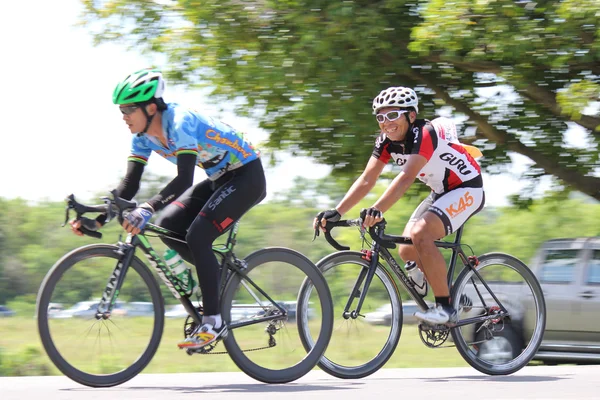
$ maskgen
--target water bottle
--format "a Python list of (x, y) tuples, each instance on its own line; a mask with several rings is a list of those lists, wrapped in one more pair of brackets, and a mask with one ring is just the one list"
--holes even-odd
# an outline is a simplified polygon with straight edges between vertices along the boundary
[(193, 272), (176, 251), (172, 249), (169, 249), (165, 252), (164, 257), (165, 261), (171, 272), (176, 278), (179, 284), (188, 296), (197, 292), (199, 288)]
[(428, 289), (428, 284), (422, 271), (418, 268), (416, 263), (413, 261), (408, 261), (405, 266), (405, 268), (408, 274), (410, 279), (413, 283), (416, 291), (419, 295), (423, 297), (427, 295)]

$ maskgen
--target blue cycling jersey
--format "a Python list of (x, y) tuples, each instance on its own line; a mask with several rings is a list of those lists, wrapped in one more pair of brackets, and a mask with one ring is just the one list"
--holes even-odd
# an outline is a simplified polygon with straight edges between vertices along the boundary
[(235, 169), (256, 159), (260, 156), (260, 152), (251, 145), (244, 137), (243, 133), (238, 132), (228, 125), (224, 123), (174, 103), (167, 103), (168, 108), (162, 113), (162, 125), (169, 147), (165, 147), (155, 138), (147, 135), (135, 136), (132, 141), (132, 148), (129, 160), (146, 164), (152, 150), (176, 165), (178, 154), (197, 154), (197, 165), (204, 169), (209, 179), (215, 180), (228, 171)]

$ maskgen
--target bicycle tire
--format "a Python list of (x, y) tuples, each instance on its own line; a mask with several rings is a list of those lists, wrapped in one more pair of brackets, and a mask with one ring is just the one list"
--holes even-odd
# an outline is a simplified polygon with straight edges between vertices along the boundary
[[(311, 261), (299, 252), (286, 248), (273, 247), (260, 250), (249, 255), (245, 260), (247, 267), (244, 271), (248, 273), (262, 264), (273, 262), (283, 262), (295, 266), (313, 282), (318, 293), (322, 312), (322, 317), (319, 337), (313, 347), (307, 350), (307, 354), (303, 357), (301, 361), (285, 369), (277, 370), (262, 367), (246, 356), (243, 349), (241, 349), (235, 338), (235, 329), (230, 330), (228, 335), (224, 340), (224, 344), (230, 357), (238, 367), (249, 376), (259, 381), (267, 383), (287, 383), (300, 378), (314, 368), (327, 346), (331, 337), (333, 325), (333, 306), (330, 292), (326, 282), (321, 273)], [(222, 313), (225, 321), (230, 321), (233, 298), (241, 283), (240, 274), (232, 273), (227, 281), (222, 298)], [(302, 320), (297, 317), (297, 325), (301, 326)]]
[(154, 308), (154, 324), (148, 346), (132, 365), (125, 369), (113, 374), (92, 374), (79, 370), (66, 360), (57, 348), (50, 332), (47, 309), (52, 295), (57, 284), (66, 272), (80, 261), (96, 257), (114, 258), (116, 262), (122, 256), (117, 253), (118, 247), (114, 245), (104, 244), (94, 244), (81, 247), (70, 252), (57, 261), (44, 278), (40, 288), (36, 304), (36, 314), (38, 325), (38, 331), (44, 348), (50, 359), (61, 372), (74, 381), (90, 387), (109, 387), (121, 384), (131, 379), (140, 373), (152, 359), (157, 350), (161, 340), (164, 326), (164, 301), (158, 285), (150, 270), (139, 258), (134, 257), (129, 267), (134, 269), (143, 280), (149, 290)]
[[(469, 347), (470, 337), (465, 337), (464, 331), (459, 327), (451, 328), (451, 334), (458, 351), (468, 364), (477, 370), (488, 375), (506, 375), (514, 373), (524, 367), (535, 355), (542, 341), (546, 322), (546, 305), (541, 287), (536, 277), (526, 265), (518, 259), (510, 255), (502, 253), (489, 253), (478, 257), (479, 263), (476, 268), (480, 272), (490, 265), (498, 265), (507, 267), (521, 276), (531, 291), (532, 295), (530, 300), (537, 311), (534, 317), (535, 328), (528, 343), (522, 342), (525, 347), (516, 357), (504, 363), (492, 363), (479, 358), (477, 352)], [(458, 276), (452, 288), (451, 297), (454, 303), (465, 293), (465, 287), (474, 275), (470, 267), (465, 267)], [(519, 321), (510, 319), (507, 326), (512, 331)], [(479, 289), (488, 293), (482, 284)], [(506, 336), (509, 332), (504, 335), (500, 331), (498, 337)], [(460, 304), (453, 304), (458, 311)], [(486, 282), (492, 287), (494, 283)], [(510, 331), (510, 337), (515, 336)], [(498, 298), (499, 293), (494, 292)], [(516, 341), (511, 338), (512, 343)]]
[[(345, 379), (359, 379), (370, 375), (382, 368), (393, 354), (399, 341), (401, 333), (403, 320), (401, 298), (390, 272), (382, 264), (378, 264), (375, 274), (381, 281), (390, 298), (392, 309), (391, 329), (386, 341), (377, 355), (366, 363), (353, 366), (342, 365), (328, 358), (326, 351), (319, 361), (318, 365), (322, 370), (335, 377)], [(353, 263), (368, 269), (369, 261), (365, 260), (362, 253), (353, 251), (341, 251), (325, 257), (316, 264), (326, 278), (330, 270), (341, 264)], [(301, 338), (306, 349), (312, 347), (314, 342), (308, 329), (301, 329)], [(300, 298), (307, 299), (306, 293), (311, 288), (303, 286)], [(305, 306), (298, 309), (304, 310)], [(345, 296), (344, 301), (349, 297)]]

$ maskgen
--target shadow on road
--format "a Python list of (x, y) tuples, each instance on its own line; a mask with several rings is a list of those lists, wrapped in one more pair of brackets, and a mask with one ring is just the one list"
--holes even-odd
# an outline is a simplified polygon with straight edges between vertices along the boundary
[(398, 379), (407, 380), (421, 380), (427, 382), (445, 382), (470, 381), (493, 382), (512, 382), (516, 383), (521, 382), (549, 382), (570, 379), (570, 375), (554, 376), (526, 376), (520, 375), (498, 376), (476, 375), (471, 376), (459, 376), (437, 377), (425, 377), (421, 378), (415, 377), (381, 378), (370, 378), (373, 380), (400, 380)]
[(276, 384), (264, 384), (260, 383), (252, 384), (230, 384), (186, 386), (119, 386), (111, 388), (77, 388), (61, 389), (65, 391), (91, 391), (96, 392), (106, 390), (112, 393), (116, 391), (159, 391), (183, 393), (212, 393), (216, 392), (221, 393), (278, 393), (315, 392), (337, 390), (350, 390), (359, 388), (365, 384), (358, 381), (351, 382), (349, 381), (336, 381), (334, 385), (327, 382), (316, 384), (290, 383), (280, 385)]
[(429, 382), (462, 381), (475, 381), (473, 380), (488, 382), (542, 382), (557, 381), (567, 379), (569, 378), (565, 376), (526, 376), (520, 375), (498, 376), (485, 376), (476, 375), (472, 376), (458, 376), (450, 377), (428, 378), (422, 379)]

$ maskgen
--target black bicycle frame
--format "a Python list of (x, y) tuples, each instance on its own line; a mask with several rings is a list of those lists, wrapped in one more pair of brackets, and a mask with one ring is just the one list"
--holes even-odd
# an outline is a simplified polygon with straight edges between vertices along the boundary
[[(415, 302), (419, 305), (423, 311), (429, 308), (421, 296), (415, 291), (406, 274), (392, 256), (387, 247), (390, 246), (383, 246), (376, 240), (374, 240), (370, 252), (370, 262), (368, 270), (362, 269), (347, 302), (344, 311), (344, 318), (351, 316), (355, 318), (359, 315), (366, 296), (379, 261), (380, 255), (390, 266), (392, 271), (399, 280)], [(456, 230), (455, 238), (453, 242), (441, 241), (435, 241), (436, 247), (452, 250), (447, 276), (448, 287), (451, 288), (455, 271), (457, 258), (459, 255), (465, 266), (470, 268), (483, 284), (501, 309), (499, 314), (475, 317), (459, 321), (455, 326), (456, 327), (484, 321), (491, 319), (510, 315), (508, 311), (502, 304), (479, 273), (463, 251), (460, 243), (462, 238), (463, 226)], [(412, 245), (413, 243), (411, 238), (403, 236), (385, 235), (381, 233), (380, 238), (393, 243), (408, 245)], [(360, 291), (359, 300), (356, 309), (351, 312), (349, 310), (353, 299), (357, 296)], [(480, 292), (475, 288), (485, 308), (485, 302)], [(359, 291), (363, 281), (365, 279), (363, 290)]]
[[(134, 236), (128, 235), (125, 242), (118, 242), (118, 252), (121, 256), (111, 276), (103, 293), (101, 302), (98, 307), (98, 314), (110, 313), (124, 280), (128, 267), (133, 259), (136, 247), (140, 247), (146, 257), (158, 275), (172, 293), (182, 304), (195, 323), (201, 324), (202, 317), (174, 276), (163, 260), (156, 252), (145, 235), (141, 233)], [(233, 252), (233, 248), (237, 241), (237, 234), (239, 226), (239, 220), (233, 226), (224, 245), (213, 246), (213, 251), (220, 254), (223, 258), (221, 265), (221, 293), (224, 288), (230, 273), (237, 273), (269, 301), (278, 308), (283, 315), (287, 315), (287, 310), (278, 304), (249, 278), (244, 272), (245, 262), (236, 258)], [(153, 224), (147, 224), (143, 232), (152, 232), (162, 237), (187, 243), (184, 237), (177, 233)], [(276, 319), (278, 315), (257, 318), (251, 321), (241, 322), (229, 325), (230, 329)], [(100, 312), (103, 308), (106, 312)]]

